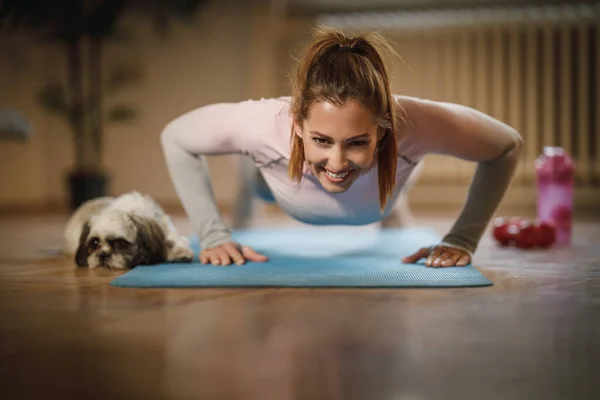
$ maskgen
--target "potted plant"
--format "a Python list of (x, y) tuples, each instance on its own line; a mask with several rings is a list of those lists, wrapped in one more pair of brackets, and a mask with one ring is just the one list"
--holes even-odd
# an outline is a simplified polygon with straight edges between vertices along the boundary
[[(112, 124), (132, 121), (137, 116), (137, 110), (130, 104), (112, 103), (112, 97), (128, 85), (139, 81), (141, 75), (137, 67), (121, 66), (110, 72), (108, 79), (102, 79), (101, 69), (97, 67), (101, 52), (90, 48), (89, 57), (95, 59), (87, 61), (88, 69), (85, 74), (90, 79), (86, 89), (81, 91), (82, 95), (78, 95), (79, 85), (68, 85), (57, 80), (44, 85), (37, 93), (37, 100), (44, 110), (61, 118), (69, 125), (74, 145), (74, 167), (69, 171), (67, 180), (69, 191), (70, 205), (73, 210), (88, 199), (106, 195), (109, 191), (109, 177), (103, 163), (103, 138), (104, 128)], [(77, 63), (72, 68), (79, 68), (81, 64)], [(75, 72), (75, 76), (80, 76), (80, 72)]]
[(169, 16), (175, 15), (189, 21), (206, 0), (168, 0), (148, 2), (141, 0), (38, 0), (18, 1), (4, 1), (0, 7), (0, 27), (4, 30), (26, 29), (40, 39), (63, 48), (67, 68), (64, 81), (56, 80), (45, 85), (37, 92), (37, 100), (45, 110), (63, 118), (68, 124), (74, 141), (75, 163), (68, 176), (70, 206), (72, 210), (88, 199), (106, 195), (109, 191), (109, 179), (103, 164), (103, 133), (107, 124), (130, 121), (136, 117), (138, 111), (129, 104), (118, 104), (111, 101), (114, 94), (141, 79), (140, 69), (131, 65), (123, 65), (108, 73), (103, 70), (103, 47), (106, 41), (117, 38), (117, 23), (125, 11), (141, 12), (152, 16), (158, 33), (166, 35)]

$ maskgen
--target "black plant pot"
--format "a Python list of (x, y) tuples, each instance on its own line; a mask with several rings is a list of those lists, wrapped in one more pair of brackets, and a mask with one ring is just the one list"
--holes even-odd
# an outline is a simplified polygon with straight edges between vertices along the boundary
[(106, 196), (108, 192), (108, 178), (105, 174), (94, 172), (85, 172), (77, 171), (69, 174), (70, 205), (72, 211), (88, 200), (99, 197)]

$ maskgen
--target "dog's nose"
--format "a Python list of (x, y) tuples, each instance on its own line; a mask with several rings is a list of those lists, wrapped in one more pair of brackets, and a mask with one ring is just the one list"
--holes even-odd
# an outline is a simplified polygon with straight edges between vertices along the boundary
[(101, 263), (105, 262), (110, 256), (110, 254), (106, 252), (102, 252), (98, 253), (98, 258)]

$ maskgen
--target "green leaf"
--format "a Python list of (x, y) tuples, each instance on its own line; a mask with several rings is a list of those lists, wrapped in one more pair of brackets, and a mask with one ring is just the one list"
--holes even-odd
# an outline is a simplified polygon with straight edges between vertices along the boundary
[(123, 65), (114, 69), (110, 74), (108, 81), (108, 90), (110, 93), (114, 93), (127, 86), (133, 84), (140, 82), (142, 78), (142, 73), (140, 68), (134, 65)]
[(128, 122), (135, 120), (138, 116), (138, 112), (131, 106), (123, 105), (119, 105), (111, 108), (108, 113), (108, 121), (117, 123)]
[(63, 116), (69, 116), (69, 107), (66, 92), (61, 83), (49, 83), (40, 89), (37, 93), (37, 100), (40, 105), (49, 112), (52, 113)]

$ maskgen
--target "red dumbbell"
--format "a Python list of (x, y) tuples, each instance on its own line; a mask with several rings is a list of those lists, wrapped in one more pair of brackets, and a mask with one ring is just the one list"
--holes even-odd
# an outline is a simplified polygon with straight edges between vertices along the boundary
[(539, 241), (538, 234), (538, 230), (535, 225), (533, 221), (526, 219), (518, 222), (518, 231), (516, 235), (515, 245), (519, 248), (528, 249), (533, 248), (537, 246)]
[(537, 220), (532, 220), (522, 217), (499, 217), (494, 220), (494, 224), (493, 235), (497, 242), (504, 246), (514, 246), (519, 248), (528, 249), (536, 247), (548, 247), (552, 245), (556, 238), (556, 234), (555, 227), (549, 223)]
[(494, 220), (493, 236), (501, 245), (506, 246), (514, 245), (516, 243), (517, 235), (519, 232), (519, 223), (527, 218), (521, 217), (499, 217)]
[(555, 226), (547, 222), (541, 221), (535, 221), (535, 228), (538, 233), (538, 247), (550, 247), (556, 240), (556, 230)]

